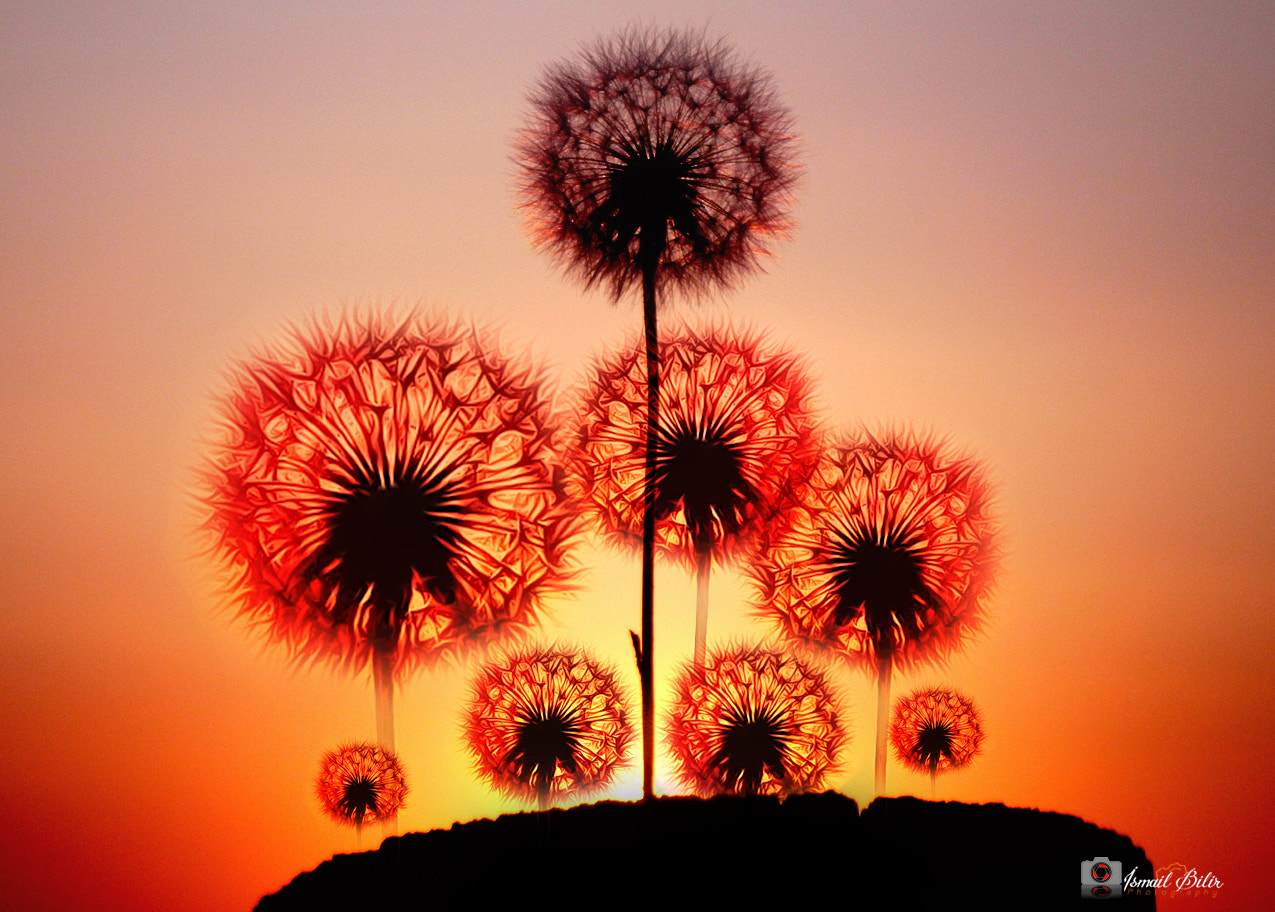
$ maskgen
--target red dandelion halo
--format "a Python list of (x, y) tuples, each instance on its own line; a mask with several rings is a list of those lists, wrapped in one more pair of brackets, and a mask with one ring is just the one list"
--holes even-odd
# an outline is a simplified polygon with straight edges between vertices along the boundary
[(555, 799), (570, 795), (588, 795), (607, 788), (627, 763), (633, 731), (628, 700), (612, 671), (582, 651), (556, 647), (522, 650), (485, 665), (474, 680), (464, 725), (465, 739), (473, 755), (477, 773), (499, 791), (516, 799)]
[(365, 822), (391, 820), (403, 806), (408, 790), (402, 769), (396, 756), (381, 746), (364, 742), (347, 744), (325, 754), (321, 761), (319, 774), (315, 782), (316, 792), (325, 813), (338, 823), (360, 829)]
[(790, 527), (767, 539), (749, 570), (755, 589), (756, 613), (774, 623), (789, 643), (838, 652), (874, 674), (885, 651), (899, 668), (944, 658), (979, 627), (995, 561), (994, 524), (989, 514), (989, 487), (977, 462), (952, 453), (942, 442), (908, 433), (877, 435), (865, 434), (833, 443), (805, 492), (805, 504), (794, 512)]
[(683, 665), (675, 680), (673, 704), (666, 721), (668, 748), (674, 760), (676, 779), (688, 790), (704, 798), (723, 793), (788, 794), (817, 790), (838, 767), (841, 748), (848, 739), (840, 720), (837, 696), (823, 674), (798, 656), (757, 647), (734, 647), (711, 652), (704, 665)]
[(889, 736), (896, 758), (913, 772), (940, 773), (959, 768), (969, 763), (981, 748), (983, 733), (977, 710), (971, 701), (956, 691), (934, 687), (917, 690), (895, 703)]
[(564, 557), (577, 529), (555, 489), (550, 407), (539, 374), (516, 360), (495, 354), (478, 330), (415, 314), (392, 325), (370, 318), (314, 326), (240, 368), (223, 405), (223, 433), (207, 468), (210, 531), (239, 599), (239, 613), (302, 661), (322, 661), (356, 671), (367, 667), (373, 650), (392, 651), (398, 674), (502, 631), (524, 631), (535, 623), (548, 598), (571, 587), (572, 572)]
[[(657, 548), (662, 555), (695, 567), (697, 540), (705, 541), (715, 562), (726, 562), (746, 551), (763, 531), (775, 532), (818, 462), (817, 414), (811, 384), (803, 360), (769, 345), (764, 336), (717, 327), (696, 331), (683, 327), (660, 342), (660, 448), (657, 471)], [(582, 417), (567, 458), (569, 488), (598, 528), (615, 543), (640, 548), (646, 447), (646, 366), (643, 346), (636, 342), (598, 361), (580, 405)]]

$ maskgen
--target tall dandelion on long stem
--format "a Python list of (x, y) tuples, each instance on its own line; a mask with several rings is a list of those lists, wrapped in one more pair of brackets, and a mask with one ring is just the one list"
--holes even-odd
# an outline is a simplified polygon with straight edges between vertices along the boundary
[(531, 99), (531, 118), (516, 147), (523, 167), (522, 196), (536, 242), (553, 253), (588, 286), (606, 285), (616, 300), (632, 289), (641, 289), (646, 353), (647, 431), (643, 511), (641, 636), (633, 635), (642, 687), (644, 796), (653, 796), (654, 746), (654, 563), (660, 372), (657, 307), (670, 289), (693, 293), (730, 282), (755, 266), (770, 239), (786, 229), (790, 190), (795, 177), (788, 113), (776, 102), (765, 75), (736, 61), (725, 47), (685, 33), (634, 31), (594, 45), (577, 59), (552, 67)]

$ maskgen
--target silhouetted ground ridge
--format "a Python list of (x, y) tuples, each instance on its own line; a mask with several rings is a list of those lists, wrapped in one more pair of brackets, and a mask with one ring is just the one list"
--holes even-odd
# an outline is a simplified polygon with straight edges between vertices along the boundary
[[(543, 813), (519, 813), (386, 839), (379, 850), (335, 857), (258, 902), (257, 911), (344, 909), (500, 908), (516, 912), (555, 908), (645, 908), (658, 912), (704, 902), (714, 909), (784, 909), (870, 903), (905, 909), (969, 899), (975, 908), (1052, 909), (1094, 906), (1080, 895), (1080, 865), (1096, 856), (1122, 861), (1124, 872), (1153, 870), (1144, 852), (1127, 837), (1072, 816), (993, 804), (937, 803), (911, 798), (878, 798), (861, 815), (854, 800), (832, 792), (787, 798), (663, 798), (647, 803), (606, 802)], [(1153, 895), (1120, 897), (1121, 908), (1155, 908)]]

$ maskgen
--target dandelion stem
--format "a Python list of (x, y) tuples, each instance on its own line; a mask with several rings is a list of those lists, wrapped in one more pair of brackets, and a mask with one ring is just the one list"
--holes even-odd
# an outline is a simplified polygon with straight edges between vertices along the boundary
[(701, 544), (696, 548), (697, 573), (695, 638), (694, 645), (694, 662), (697, 667), (703, 667), (705, 661), (708, 617), (709, 593), (709, 584), (711, 564), (709, 547), (705, 544)]
[(393, 693), (394, 685), (393, 666), (394, 652), (378, 649), (373, 651), (373, 674), (375, 709), (377, 732), (377, 741), (386, 749), (391, 751), (395, 749), (394, 707)]
[(642, 576), (641, 612), (642, 616), (642, 656), (640, 670), (642, 697), (643, 790), (644, 801), (653, 799), (654, 742), (653, 630), (655, 514), (657, 487), (656, 483), (659, 380), (659, 361), (656, 306), (656, 278), (659, 255), (664, 245), (664, 236), (660, 236), (657, 243), (644, 229), (641, 236), (643, 255), (643, 301), (648, 395), (647, 400), (647, 430), (643, 506)]
[(875, 794), (880, 795), (884, 793), (886, 783), (887, 757), (886, 748), (890, 708), (890, 694), (892, 670), (892, 652), (886, 648), (878, 655), (878, 700), (875, 745)]

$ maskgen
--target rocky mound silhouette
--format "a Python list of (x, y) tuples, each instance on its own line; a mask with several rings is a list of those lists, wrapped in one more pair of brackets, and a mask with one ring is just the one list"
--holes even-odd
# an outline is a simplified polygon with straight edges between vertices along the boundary
[[(854, 800), (832, 792), (787, 798), (664, 798), (645, 803), (606, 802), (543, 813), (521, 813), (386, 839), (378, 850), (335, 857), (258, 902), (257, 912), (292, 910), (473, 907), (532, 910), (567, 908), (659, 908), (707, 902), (707, 908), (784, 909), (834, 902), (840, 906), (869, 902), (909, 908), (967, 898), (979, 908), (1091, 908), (1080, 892), (1081, 864), (1098, 856), (1122, 862), (1124, 873), (1153, 870), (1144, 852), (1127, 837), (1071, 816), (995, 804), (973, 805), (904, 798), (877, 798), (861, 815)], [(1155, 908), (1154, 895), (1123, 896), (1124, 908)]]

